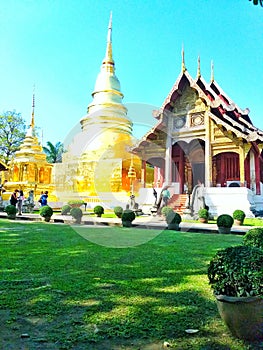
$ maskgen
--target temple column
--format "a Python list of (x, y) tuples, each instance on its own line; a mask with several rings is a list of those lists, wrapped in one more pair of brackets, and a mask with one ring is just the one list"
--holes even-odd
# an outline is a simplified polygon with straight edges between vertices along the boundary
[(256, 190), (256, 194), (259, 195), (260, 193), (260, 166), (259, 162), (260, 162), (259, 156), (258, 154), (255, 158), (255, 174)]
[(239, 160), (240, 176), (240, 186), (243, 187), (244, 187), (245, 183), (245, 169), (244, 165), (245, 157), (243, 146), (241, 145), (239, 148)]
[(142, 160), (141, 169), (141, 184), (144, 189), (145, 187), (146, 171), (146, 161), (144, 160)]
[(166, 143), (165, 160), (165, 185), (169, 185), (171, 184), (172, 172), (171, 162), (172, 160), (172, 139), (170, 135), (167, 135)]
[(205, 187), (211, 187), (213, 179), (212, 178), (212, 161), (211, 142), (211, 126), (208, 115), (206, 115), (205, 130), (206, 130), (205, 143)]

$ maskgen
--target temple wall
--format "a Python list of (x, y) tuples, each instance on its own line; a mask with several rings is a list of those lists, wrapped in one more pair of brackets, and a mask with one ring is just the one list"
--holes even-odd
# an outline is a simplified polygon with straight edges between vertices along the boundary
[(250, 189), (243, 187), (219, 187), (221, 188), (214, 187), (209, 188), (205, 188), (205, 202), (209, 207), (209, 211), (212, 216), (217, 216), (223, 214), (228, 214), (232, 216), (233, 212), (237, 209), (243, 210), (247, 217), (254, 217), (254, 213), (250, 210), (256, 209), (255, 197), (253, 193)]

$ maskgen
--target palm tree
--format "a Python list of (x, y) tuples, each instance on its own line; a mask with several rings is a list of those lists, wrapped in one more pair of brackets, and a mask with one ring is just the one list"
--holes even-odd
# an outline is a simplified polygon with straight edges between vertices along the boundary
[(43, 151), (46, 153), (47, 157), (47, 161), (50, 163), (61, 163), (62, 161), (62, 154), (65, 152), (63, 144), (60, 142), (58, 142), (54, 145), (49, 141), (48, 140), (46, 148), (44, 145), (43, 147)]
[[(261, 4), (259, 5), (263, 7), (263, 0), (253, 0), (253, 3), (255, 5)], [(251, 1), (252, 1), (252, 0), (248, 0)]]

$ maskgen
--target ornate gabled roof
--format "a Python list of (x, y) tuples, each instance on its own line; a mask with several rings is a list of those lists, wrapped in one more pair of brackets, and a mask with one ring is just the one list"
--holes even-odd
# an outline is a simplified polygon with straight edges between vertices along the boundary
[(199, 97), (210, 108), (209, 115), (217, 125), (222, 125), (227, 130), (233, 132), (238, 137), (240, 137), (249, 142), (263, 143), (263, 131), (257, 128), (253, 125), (249, 116), (249, 109), (242, 110), (239, 106), (232, 101), (216, 82), (214, 79), (214, 72), (210, 84), (205, 81), (201, 75), (200, 64), (200, 59), (198, 59), (198, 70), (196, 79), (193, 79), (185, 68), (184, 57), (184, 52), (182, 52), (182, 67), (181, 72), (161, 107), (155, 116), (158, 120), (157, 125), (152, 128), (141, 140), (133, 150), (137, 149), (150, 139), (150, 135), (166, 125), (165, 116), (168, 114), (165, 112), (173, 112), (175, 101), (183, 94), (183, 90), (186, 84), (187, 84), (196, 91)]

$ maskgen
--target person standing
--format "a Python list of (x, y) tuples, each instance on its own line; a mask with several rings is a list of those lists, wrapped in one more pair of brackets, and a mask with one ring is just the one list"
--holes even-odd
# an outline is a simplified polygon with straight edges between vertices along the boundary
[(41, 206), (45, 206), (47, 205), (48, 191), (45, 191), (41, 196), (39, 201), (41, 205)]
[(167, 206), (168, 204), (168, 202), (170, 198), (170, 193), (168, 189), (169, 188), (165, 188), (162, 192), (162, 197), (164, 204), (164, 206)]
[(12, 194), (10, 198), (10, 203), (11, 205), (16, 206), (17, 202), (17, 193), (19, 192), (17, 188)]
[(153, 187), (155, 186), (152, 186), (153, 190), (153, 195), (155, 199), (154, 205), (157, 205), (157, 192), (155, 188)]
[(19, 191), (19, 196), (17, 197), (17, 201), (18, 215), (22, 215), (22, 208), (24, 199), (24, 195), (22, 190)]

